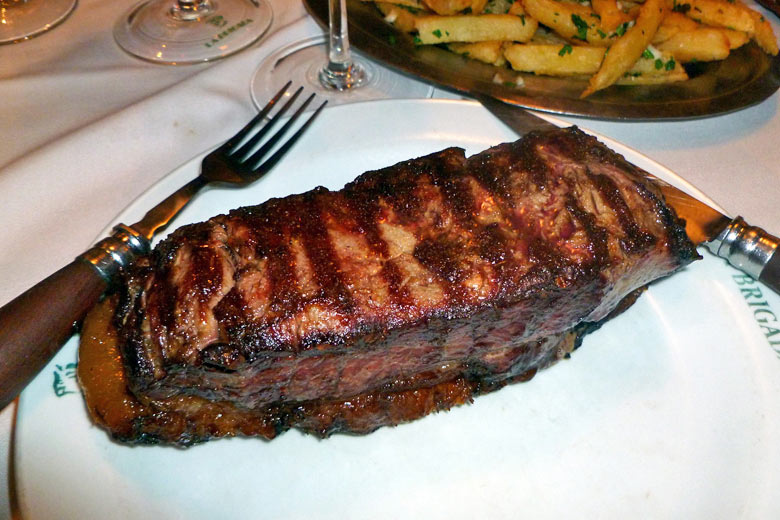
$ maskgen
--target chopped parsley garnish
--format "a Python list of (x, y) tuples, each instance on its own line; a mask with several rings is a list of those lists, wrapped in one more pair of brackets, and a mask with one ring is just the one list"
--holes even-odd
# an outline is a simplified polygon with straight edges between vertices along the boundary
[(562, 57), (566, 54), (571, 54), (573, 50), (572, 46), (568, 44), (565, 44), (558, 53), (558, 55)]
[(442, 37), (442, 33), (440, 29), (436, 29), (432, 31), (432, 34), (438, 38), (440, 38)]
[(603, 30), (599, 29), (597, 29), (597, 32), (599, 36), (603, 39), (607, 37), (607, 35)]
[(616, 28), (615, 34), (617, 34), (617, 36), (623, 36), (628, 28), (628, 22), (625, 22)]
[(413, 41), (414, 44), (420, 46), (418, 45), (422, 45), (422, 41), (418, 36), (414, 36)]
[(577, 35), (574, 37), (586, 41), (587, 37), (587, 31), (589, 27), (587, 23), (579, 16), (575, 14), (571, 14), (571, 19), (573, 23), (577, 29)]
[(652, 52), (648, 49), (645, 49), (642, 54), (642, 58), (648, 59), (652, 59), (654, 56)]
[(654, 63), (655, 68), (658, 70), (662, 69), (664, 66), (664, 65), (663, 61), (659, 58), (660, 59), (656, 59)]
[(674, 58), (670, 58), (670, 60), (666, 62), (665, 66), (665, 70), (668, 71), (670, 71), (674, 69), (676, 64)]

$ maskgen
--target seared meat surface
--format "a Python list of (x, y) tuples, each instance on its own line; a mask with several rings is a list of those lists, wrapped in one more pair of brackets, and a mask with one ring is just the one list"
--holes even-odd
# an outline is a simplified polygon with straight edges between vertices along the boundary
[(455, 148), (364, 174), (338, 192), (321, 188), (242, 209), (176, 231), (128, 273), (116, 310), (117, 335), (128, 389), (147, 411), (136, 418), (130, 431), (114, 434), (125, 439), (187, 443), (215, 436), (243, 433), (270, 436), (294, 426), (326, 435), (336, 431), (367, 432), (471, 400), (472, 396), (530, 376), (570, 352), (589, 328), (603, 321), (628, 294), (698, 258), (679, 221), (641, 171), (575, 127), (554, 132), (531, 134), (514, 143), (503, 144), (468, 158)]

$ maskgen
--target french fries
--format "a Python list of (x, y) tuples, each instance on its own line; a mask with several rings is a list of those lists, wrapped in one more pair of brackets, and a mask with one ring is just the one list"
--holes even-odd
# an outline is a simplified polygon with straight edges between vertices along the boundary
[(630, 15), (619, 9), (616, 0), (591, 0), (591, 4), (593, 9), (600, 18), (601, 28), (608, 33), (614, 33), (621, 24), (628, 22), (632, 19)]
[(530, 39), (536, 30), (538, 23), (530, 17), (496, 14), (445, 16), (421, 16), (416, 19), (417, 36), (421, 44), (435, 44), (453, 42), (475, 42), (500, 40), (507, 41), (526, 41)]
[[(574, 46), (567, 44), (540, 44), (531, 43), (509, 45), (504, 50), (504, 56), (514, 70), (554, 76), (590, 76), (598, 71), (602, 63), (606, 49), (601, 47), (583, 46)], [(687, 75), (671, 54), (660, 52), (656, 55), (648, 50), (645, 55), (637, 61), (614, 82), (618, 84), (654, 84), (688, 80)]]
[(738, 0), (361, 0), (375, 3), (385, 20), (405, 32), (413, 33), (417, 45), (443, 45), (454, 53), (497, 66), (541, 75), (589, 78), (588, 85), (581, 97), (586, 97), (613, 84), (628, 85), (671, 83), (688, 79), (682, 63), (723, 60), (735, 49), (752, 40), (764, 51), (773, 56), (778, 54), (778, 44), (770, 24), (761, 14), (748, 8)]
[(642, 55), (615, 83), (624, 85), (655, 84), (668, 83), (687, 80), (688, 77), (684, 69), (675, 58), (670, 54), (658, 51), (645, 50)]
[(635, 64), (652, 40), (665, 15), (666, 9), (665, 0), (646, 0), (640, 9), (639, 14), (633, 26), (609, 48), (609, 52), (605, 54), (604, 59), (597, 73), (591, 77), (587, 88), (580, 97), (585, 97), (614, 83)]
[(584, 5), (570, 2), (563, 2), (555, 0), (523, 0), (523, 6), (529, 15), (539, 21), (539, 23), (551, 29), (568, 40), (586, 42), (593, 45), (606, 47), (610, 45), (610, 34), (601, 29), (599, 15), (589, 7)]
[(376, 6), (384, 16), (385, 21), (394, 25), (400, 30), (406, 32), (411, 32), (415, 30), (417, 15), (411, 11), (397, 4), (386, 2), (376, 2)]
[(471, 8), (472, 4), (472, 0), (422, 0), (427, 7), (439, 15), (453, 15), (468, 8)]
[(506, 64), (506, 59), (504, 55), (504, 48), (505, 42), (501, 41), (482, 41), (484, 42), (464, 43), (451, 43), (447, 45), (448, 49), (458, 54), (487, 63), (498, 66), (502, 66)]
[(680, 31), (668, 39), (658, 44), (656, 48), (674, 55), (680, 62), (687, 63), (693, 61), (715, 61), (725, 59), (731, 51), (729, 39), (724, 32), (715, 28), (698, 28), (691, 31)]
[(710, 26), (729, 28), (746, 32), (752, 34), (754, 27), (754, 22), (749, 10), (741, 4), (722, 0), (669, 0), (671, 3), (670, 8), (674, 11), (681, 12), (693, 19)]
[(751, 11), (751, 16), (754, 22), (753, 32), (751, 36), (762, 49), (769, 54), (774, 55), (778, 55), (778, 44), (771, 27), (768, 21), (762, 16), (754, 11)]
[(656, 45), (670, 38), (680, 31), (691, 31), (695, 30), (701, 26), (701, 24), (679, 12), (669, 12), (664, 18), (661, 24), (658, 28), (652, 40), (652, 44)]
[(533, 72), (537, 74), (556, 76), (564, 76), (591, 75), (597, 71), (604, 57), (605, 48), (589, 46), (575, 46), (568, 44), (530, 44), (510, 44), (504, 51), (504, 55), (513, 69), (522, 72)]
[[(731, 50), (738, 48), (745, 44), (749, 41), (749, 37), (746, 33), (729, 29), (719, 29), (726, 37), (729, 42), (729, 46)], [(777, 45), (775, 42), (774, 47), (774, 52), (770, 50), (765, 51), (769, 54), (777, 54)], [(774, 35), (770, 33), (770, 38), (768, 38), (770, 42), (774, 42)]]

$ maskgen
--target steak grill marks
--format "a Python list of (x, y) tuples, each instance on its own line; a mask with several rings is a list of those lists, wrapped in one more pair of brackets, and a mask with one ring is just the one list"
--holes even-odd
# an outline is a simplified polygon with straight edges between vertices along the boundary
[(273, 314), (282, 316), (299, 311), (303, 303), (297, 283), (297, 277), (295, 271), (295, 258), (291, 248), (292, 236), (298, 236), (296, 223), (299, 216), (295, 214), (296, 208), (303, 215), (307, 215), (294, 205), (283, 206), (279, 205), (279, 218), (274, 222), (257, 229), (252, 239), (257, 245), (266, 244), (264, 249), (261, 245), (256, 251), (259, 257), (266, 257), (270, 296), (269, 309)]
[(332, 244), (329, 239), (328, 231), (323, 224), (323, 213), (319, 203), (320, 199), (313, 196), (304, 198), (305, 203), (295, 208), (302, 213), (296, 222), (295, 235), (302, 237), (307, 255), (312, 265), (313, 272), (321, 291), (319, 299), (334, 307), (339, 313), (348, 314), (352, 312), (354, 308), (351, 296), (345, 286)]
[(382, 238), (378, 225), (380, 217), (379, 198), (366, 191), (356, 191), (344, 194), (345, 208), (354, 220), (354, 232), (364, 236), (372, 254), (383, 260), (378, 282), (386, 286), (391, 299), (390, 304), (398, 308), (403, 308), (411, 305), (413, 301), (408, 288), (404, 286), (402, 274), (397, 265), (391, 260), (388, 245)]
[[(436, 276), (438, 281), (451, 301), (466, 301), (469, 294), (463, 284), (465, 277), (474, 272), (467, 265), (473, 247), (475, 224), (473, 220), (474, 205), (470, 193), (461, 187), (457, 174), (463, 171), (463, 156), (453, 154), (429, 168), (426, 176), (420, 179), (421, 189), (415, 194), (419, 200), (431, 200), (428, 225), (421, 223), (420, 227), (428, 231), (427, 236), (418, 236), (418, 243), (414, 251), (414, 257), (432, 274)], [(446, 230), (443, 235), (436, 232)]]
[(615, 183), (605, 175), (596, 175), (588, 170), (588, 176), (609, 205), (615, 212), (619, 220), (621, 226), (626, 238), (621, 241), (621, 245), (627, 253), (638, 253), (648, 248), (656, 240), (653, 236), (639, 228), (634, 220), (629, 208)]
[[(426, 388), (461, 377), (474, 382), (516, 379), (554, 361), (563, 334), (598, 311), (600, 320), (626, 293), (695, 259), (695, 248), (681, 238), (680, 224), (637, 170), (574, 128), (558, 132), (533, 134), (466, 159), (461, 149), (452, 149), (365, 174), (337, 193), (320, 188), (304, 194), (275, 200), (177, 231), (155, 251), (155, 268), (132, 273), (119, 314), (121, 345), (133, 391), (145, 402), (189, 393), (251, 409), (312, 401), (304, 409), (322, 408), (313, 401), (338, 403), (352, 395)], [(218, 333), (180, 338), (182, 308), (205, 323), (218, 322)], [(167, 345), (212, 337), (209, 342), (187, 344), (183, 352), (201, 351), (201, 358), (179, 357)], [(231, 289), (215, 303), (221, 272), (234, 272)], [(610, 285), (619, 277), (627, 278), (615, 295)], [(181, 301), (181, 294), (201, 294), (195, 301)], [(183, 286), (175, 279), (185, 271)], [(220, 270), (219, 261), (232, 263)]]

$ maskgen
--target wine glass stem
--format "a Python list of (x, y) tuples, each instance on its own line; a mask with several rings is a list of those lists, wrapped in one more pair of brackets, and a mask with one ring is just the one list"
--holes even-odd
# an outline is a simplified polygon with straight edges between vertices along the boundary
[(213, 3), (209, 0), (177, 0), (171, 9), (170, 13), (175, 19), (183, 21), (189, 21), (196, 20), (213, 12), (214, 8)]
[(353, 62), (350, 50), (346, 4), (346, 0), (329, 0), (329, 42), (328, 63), (320, 73), (320, 80), (326, 88), (331, 88), (339, 90), (344, 90), (360, 86), (364, 80), (364, 72), (360, 66)]

